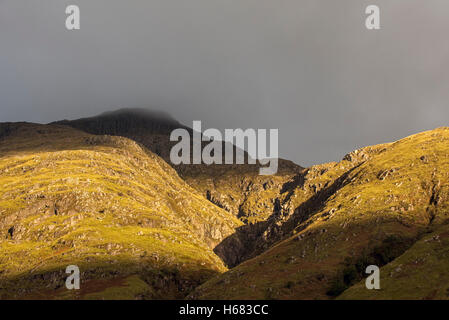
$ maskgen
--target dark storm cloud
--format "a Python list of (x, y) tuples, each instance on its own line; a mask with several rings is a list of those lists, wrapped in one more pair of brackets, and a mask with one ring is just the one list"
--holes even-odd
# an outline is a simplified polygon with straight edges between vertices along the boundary
[[(449, 124), (449, 42), (447, 36), (449, 29), (449, 3), (445, 0), (375, 0), (369, 1), (275, 0), (97, 0), (49, 1), (1, 0), (0, 5), (0, 121), (21, 121), (48, 122), (65, 118), (78, 118), (121, 107), (147, 107), (166, 111), (189, 126), (192, 120), (203, 120), (203, 127), (230, 128), (280, 128), (280, 155), (306, 165), (340, 159), (347, 152), (363, 146), (397, 139), (412, 133)], [(369, 3), (381, 6), (381, 31), (367, 31), (364, 26), (364, 10)], [(65, 28), (65, 6), (76, 3), (81, 8), (81, 30), (69, 32)]]

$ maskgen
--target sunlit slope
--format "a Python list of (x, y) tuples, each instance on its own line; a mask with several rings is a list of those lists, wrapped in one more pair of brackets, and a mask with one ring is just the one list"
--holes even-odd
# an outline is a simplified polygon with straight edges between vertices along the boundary
[(157, 156), (130, 140), (120, 137), (94, 136), (63, 126), (49, 126), (29, 124), (2, 124), (0, 130), (0, 264), (0, 294), (2, 298), (36, 296), (70, 298), (64, 287), (66, 266), (73, 264), (81, 267), (83, 288), (75, 295), (79, 298), (95, 297), (158, 298), (181, 297), (200, 282), (225, 270), (224, 264), (211, 250), (241, 224), (233, 215), (213, 205), (180, 179), (174, 170)]
[[(188, 184), (197, 190), (205, 197), (218, 206), (232, 213), (245, 223), (254, 223), (265, 220), (273, 213), (276, 200), (284, 183), (303, 169), (289, 160), (279, 159), (279, 169), (276, 175), (264, 176), (259, 175), (260, 164), (231, 165), (225, 164), (220, 165), (188, 164), (173, 165), (170, 160), (170, 150), (177, 142), (170, 141), (170, 133), (177, 128), (183, 128), (192, 134), (192, 129), (184, 126), (167, 115), (144, 109), (121, 109), (93, 117), (69, 121), (67, 120), (57, 122), (54, 124), (66, 125), (93, 134), (121, 136), (126, 137), (140, 143), (169, 163)], [(203, 142), (203, 147), (208, 143)]]
[(312, 167), (292, 181), (281, 202), (282, 209), (278, 217), (272, 221), (270, 226), (259, 241), (258, 247), (268, 246), (269, 250), (230, 271), (207, 282), (192, 293), (189, 298), (257, 299), (262, 298), (323, 299), (335, 297), (362, 278), (366, 266), (370, 264), (386, 265), (409, 249), (414, 243), (446, 221), (449, 217), (449, 128), (441, 128), (408, 137), (394, 143), (365, 148), (350, 154), (341, 162)]

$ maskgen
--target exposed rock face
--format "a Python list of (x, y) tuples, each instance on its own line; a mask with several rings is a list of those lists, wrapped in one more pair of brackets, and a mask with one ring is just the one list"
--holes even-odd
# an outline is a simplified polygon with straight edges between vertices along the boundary
[[(83, 280), (105, 289), (114, 286), (114, 279), (123, 279), (125, 289), (147, 298), (182, 297), (195, 285), (215, 274), (225, 270), (223, 263), (213, 252), (213, 248), (243, 224), (231, 214), (213, 205), (182, 180), (171, 167), (160, 158), (135, 142), (123, 137), (92, 135), (64, 126), (24, 124), (7, 125), (9, 134), (0, 138), (0, 288), (0, 297), (23, 297), (45, 287), (53, 292), (63, 285), (66, 276), (60, 278), (67, 265), (78, 265), (83, 272)], [(88, 294), (100, 294), (96, 288)], [(165, 289), (161, 282), (168, 284)]]
[[(0, 289), (0, 297), (36, 297), (36, 288), (44, 298), (138, 298), (143, 299), (162, 298), (223, 299), (324, 299), (337, 296), (360, 280), (367, 264), (378, 264), (393, 280), (391, 286), (375, 297), (387, 299), (397, 295), (404, 277), (418, 293), (414, 298), (442, 297), (443, 291), (426, 289), (440, 286), (446, 275), (441, 274), (425, 283), (419, 283), (423, 273), (409, 266), (422, 266), (425, 273), (434, 267), (445, 270), (449, 212), (449, 128), (443, 128), (415, 135), (393, 143), (364, 148), (346, 155), (341, 162), (324, 164), (305, 169), (281, 159), (278, 174), (273, 176), (258, 176), (258, 165), (197, 165), (172, 167), (142, 145), (167, 156), (169, 132), (180, 124), (168, 118), (141, 115), (125, 115), (121, 112), (101, 116), (110, 120), (82, 119), (74, 125), (67, 121), (64, 125), (0, 124)], [(87, 287), (76, 297), (68, 295), (64, 289), (65, 267), (71, 263), (80, 266)], [(340, 298), (369, 298), (359, 283)], [(66, 125), (76, 126), (95, 135), (76, 130)], [(133, 140), (99, 133), (129, 136)], [(227, 273), (225, 265), (235, 267)]]
[(95, 117), (85, 118), (71, 121), (67, 120), (59, 121), (52, 124), (68, 125), (92, 134), (108, 135), (122, 135), (143, 133), (144, 134), (163, 134), (168, 135), (176, 128), (188, 128), (182, 125), (167, 114), (160, 112), (155, 112), (144, 109), (122, 109), (112, 112), (107, 112)]
[(65, 125), (96, 135), (110, 135), (127, 137), (142, 144), (150, 150), (160, 156), (167, 162), (169, 162), (170, 148), (173, 144), (169, 139), (170, 133), (177, 128), (183, 128), (191, 131), (191, 129), (181, 124), (163, 112), (155, 112), (144, 109), (121, 109), (113, 112), (107, 112), (95, 117), (85, 118), (71, 121), (66, 120), (55, 122), (52, 124)]
[[(403, 253), (409, 263), (415, 257), (428, 261), (424, 273), (438, 260), (439, 268), (447, 262), (438, 246), (431, 247), (441, 258), (429, 257), (422, 248), (422, 240), (431, 243), (446, 233), (449, 210), (449, 128), (441, 128), (408, 137), (394, 143), (365, 148), (346, 156), (342, 162), (314, 166), (302, 172), (285, 185), (284, 191), (279, 199), (280, 211), (264, 223), (262, 235), (256, 239), (248, 257), (239, 258), (245, 261), (230, 271), (197, 288), (190, 298), (211, 299), (324, 299), (337, 296), (363, 277), (366, 266), (372, 264), (385, 267), (390, 274), (402, 263), (395, 262)], [(439, 279), (447, 279), (446, 275), (436, 275), (428, 286), (418, 282), (425, 275), (418, 270), (413, 270), (408, 280), (406, 273), (398, 272), (410, 288), (421, 288), (439, 287)], [(385, 299), (398, 298), (402, 281), (397, 279), (388, 290), (371, 297)], [(343, 298), (358, 298), (358, 294), (365, 299), (371, 294), (361, 284)], [(439, 291), (430, 293), (420, 289), (415, 297), (442, 296)], [(239, 242), (238, 232), (224, 241)], [(432, 233), (433, 237), (421, 239), (427, 233)], [(412, 297), (405, 290), (403, 297)]]
[[(288, 160), (279, 159), (278, 171), (276, 175), (270, 176), (259, 176), (260, 164), (228, 165), (178, 165), (172, 166), (186, 182), (201, 193), (204, 197), (219, 207), (231, 213), (250, 226), (239, 230), (236, 235), (222, 243), (215, 249), (216, 254), (221, 257), (228, 266), (232, 267), (252, 256), (257, 252), (266, 249), (267, 244), (256, 250), (256, 244), (260, 238), (267, 237), (262, 233), (267, 232), (266, 228), (272, 223), (265, 223), (266, 219), (274, 220), (279, 213), (279, 208), (275, 208), (279, 201), (284, 184), (304, 169)], [(125, 109), (95, 117), (69, 121), (61, 121), (56, 123), (70, 126), (94, 134), (107, 134), (124, 136), (141, 143), (170, 163), (170, 150), (174, 143), (169, 141), (169, 135), (173, 129), (182, 128), (192, 131), (167, 116), (159, 116), (145, 110)], [(249, 159), (246, 152), (245, 159)]]
[[(279, 159), (279, 169), (276, 175), (269, 177), (258, 176), (260, 164), (250, 165), (172, 165), (181, 177), (213, 203), (237, 216), (246, 223), (253, 223), (267, 219), (273, 212), (273, 205), (282, 185), (296, 174), (304, 169), (290, 161)], [(192, 133), (192, 130), (182, 125), (168, 116), (139, 109), (123, 109), (117, 111), (100, 115), (95, 117), (69, 121), (60, 121), (55, 124), (67, 125), (94, 134), (102, 134), (117, 135), (127, 137), (142, 144), (165, 160), (170, 164), (170, 149), (175, 143), (168, 140), (173, 129), (183, 128)], [(245, 161), (249, 158), (245, 152)]]

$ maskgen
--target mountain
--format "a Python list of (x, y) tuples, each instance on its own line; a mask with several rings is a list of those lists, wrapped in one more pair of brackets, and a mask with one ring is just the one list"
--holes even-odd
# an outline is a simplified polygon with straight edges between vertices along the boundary
[[(260, 299), (448, 299), (449, 285), (446, 270), (449, 263), (447, 256), (449, 221), (449, 128), (440, 128), (410, 136), (395, 142), (366, 147), (350, 153), (340, 161), (303, 168), (285, 160), (280, 160), (280, 170), (273, 176), (258, 175), (259, 165), (187, 165), (173, 166), (166, 162), (170, 147), (168, 140), (170, 131), (183, 126), (165, 114), (125, 109), (91, 118), (42, 125), (23, 123), (0, 123), (0, 243), (0, 298), (117, 298)], [(74, 293), (64, 289), (65, 267), (74, 263), (82, 269), (83, 289)], [(366, 290), (365, 285), (365, 270), (368, 265), (380, 266), (381, 290)]]
[[(135, 299), (182, 298), (193, 288), (210, 277), (226, 270), (225, 266), (213, 250), (224, 238), (232, 234), (242, 223), (233, 215), (208, 201), (181, 179), (167, 163), (143, 146), (127, 138), (105, 135), (92, 135), (63, 125), (43, 125), (24, 123), (3, 123), (0, 127), (0, 298), (82, 298), (88, 299), (117, 298)], [(76, 265), (81, 269), (82, 290), (74, 292), (65, 289), (65, 270), (68, 265)]]
[[(395, 142), (369, 147), (350, 153), (340, 162), (314, 166), (306, 170), (287, 183), (280, 197), (279, 214), (264, 229), (263, 237), (258, 238), (253, 247), (253, 257), (227, 272), (210, 280), (196, 289), (188, 298), (196, 299), (328, 299), (336, 297), (347, 298), (378, 299), (442, 297), (447, 298), (447, 227), (449, 220), (449, 128), (441, 128), (417, 134)], [(381, 291), (364, 289), (365, 267), (373, 264), (381, 267)], [(235, 234), (224, 241), (234, 238)]]
[[(172, 165), (181, 177), (189, 184), (216, 205), (232, 213), (246, 224), (251, 224), (266, 220), (276, 211), (277, 198), (281, 191), (282, 185), (304, 169), (290, 161), (279, 158), (279, 169), (276, 175), (270, 176), (259, 176), (260, 164), (230, 165), (207, 165), (203, 164), (193, 165)], [(146, 109), (121, 109), (116, 111), (105, 113), (94, 117), (75, 120), (70, 121), (66, 120), (53, 123), (59, 125), (66, 125), (93, 134), (101, 134), (117, 135), (129, 138), (143, 145), (161, 157), (170, 165), (170, 149), (176, 142), (170, 142), (170, 134), (174, 129), (183, 128), (192, 133), (192, 129), (182, 125), (166, 114), (159, 112), (153, 112)], [(230, 266), (236, 263), (228, 260)], [(245, 154), (245, 160), (249, 156)]]
[[(268, 219), (278, 214), (278, 206), (280, 194), (284, 184), (305, 169), (287, 160), (279, 159), (278, 170), (277, 174), (270, 176), (263, 176), (259, 175), (260, 164), (230, 165), (207, 165), (203, 164), (189, 165), (171, 165), (187, 183), (198, 191), (211, 202), (236, 216), (248, 226), (240, 228), (235, 236), (215, 248), (215, 252), (229, 267), (233, 267), (252, 256), (255, 252), (253, 245), (256, 240), (261, 237)], [(186, 127), (161, 112), (154, 112), (143, 109), (121, 109), (93, 117), (70, 121), (65, 120), (53, 123), (59, 125), (65, 125), (94, 134), (104, 134), (124, 136), (140, 143), (163, 158), (170, 165), (170, 149), (176, 142), (170, 142), (170, 134), (173, 129), (182, 128), (192, 132), (191, 128)], [(249, 159), (246, 152), (245, 159)]]
[(183, 128), (191, 131), (191, 129), (184, 126), (167, 114), (161, 111), (152, 111), (147, 109), (137, 108), (127, 108), (103, 113), (97, 116), (73, 120), (64, 120), (50, 123), (56, 125), (65, 125), (96, 135), (110, 135), (127, 137), (142, 144), (168, 162), (170, 155), (170, 146), (173, 144), (169, 140), (170, 133), (177, 128)]

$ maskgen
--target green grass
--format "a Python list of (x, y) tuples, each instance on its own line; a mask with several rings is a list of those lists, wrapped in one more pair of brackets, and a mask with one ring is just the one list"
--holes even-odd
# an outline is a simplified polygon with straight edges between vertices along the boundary
[[(425, 132), (391, 143), (365, 148), (338, 163), (330, 163), (309, 168), (303, 178), (304, 183), (299, 184), (282, 195), (284, 210), (293, 214), (298, 207), (306, 205), (305, 210), (309, 215), (304, 222), (298, 219), (296, 224), (283, 219), (278, 224), (285, 235), (268, 250), (255, 258), (247, 261), (230, 271), (207, 282), (192, 293), (191, 298), (213, 299), (329, 299), (338, 294), (360, 278), (360, 270), (351, 270), (354, 264), (366, 258), (367, 253), (376, 252), (383, 243), (392, 237), (399, 239), (417, 239), (428, 226), (439, 226), (449, 218), (449, 128), (442, 128)], [(377, 256), (385, 255), (383, 263), (393, 262), (406, 248), (396, 251), (382, 246)], [(438, 267), (433, 275), (421, 274), (405, 288), (395, 287), (403, 296), (414, 286), (420, 286), (419, 276), (424, 279), (438, 277)], [(449, 283), (441, 276), (444, 286)], [(353, 264), (347, 264), (348, 257)]]
[[(221, 260), (214, 254), (213, 247), (242, 224), (234, 216), (210, 203), (189, 186), (167, 165), (160, 159), (130, 140), (118, 137), (91, 136), (69, 128), (26, 124), (21, 126), (15, 134), (0, 142), (0, 270), (1, 296), (6, 297), (28, 297), (47, 289), (57, 291), (65, 277), (64, 271), (66, 266), (72, 264), (78, 265), (84, 273), (85, 281), (94, 281), (121, 278), (130, 280), (133, 285), (106, 289), (106, 296), (120, 296), (119, 290), (123, 289), (125, 297), (136, 290), (151, 292), (142, 296), (163, 297), (165, 293), (174, 296), (172, 292), (154, 292), (149, 278), (145, 278), (148, 290), (132, 276), (140, 276), (153, 273), (155, 277), (169, 269), (176, 273), (171, 281), (185, 280), (190, 283), (197, 283), (226, 270)], [(11, 227), (15, 227), (13, 237), (7, 237)], [(217, 228), (219, 232), (212, 232), (210, 228)]]

